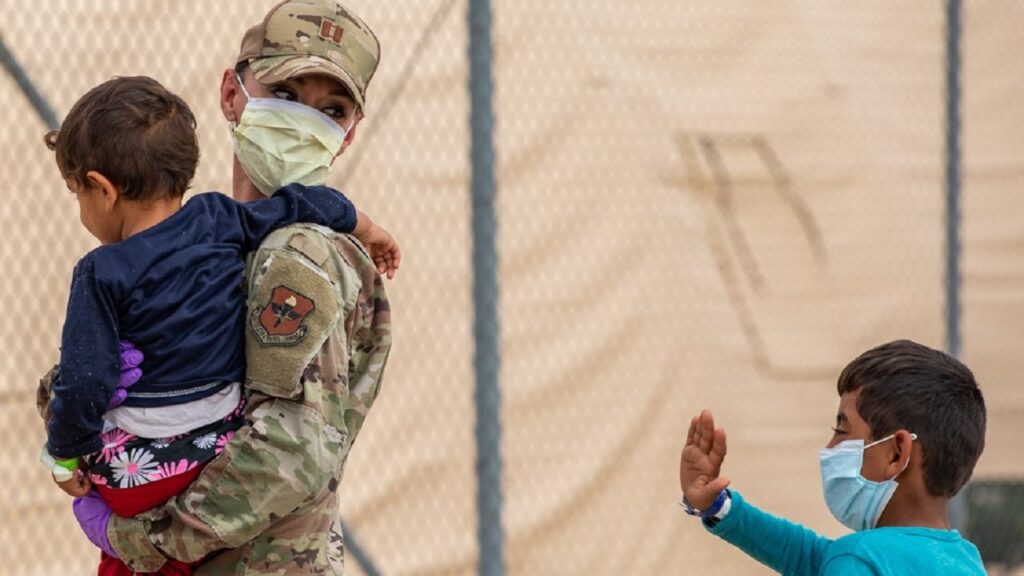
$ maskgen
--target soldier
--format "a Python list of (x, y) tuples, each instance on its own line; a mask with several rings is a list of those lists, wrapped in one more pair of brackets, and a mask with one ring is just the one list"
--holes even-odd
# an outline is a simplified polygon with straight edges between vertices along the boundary
[[(112, 516), (86, 502), (75, 512), (88, 536), (105, 536), (118, 556), (136, 572), (156, 571), (167, 558), (199, 563), (196, 574), (343, 574), (343, 545), (337, 492), (349, 452), (378, 393), (391, 342), (389, 304), (377, 266), (355, 238), (312, 225), (298, 224), (276, 231), (263, 242), (247, 268), (248, 304), (246, 335), (246, 424), (186, 491), (163, 506), (132, 519)], [(363, 21), (331, 0), (289, 0), (272, 8), (263, 21), (246, 32), (235, 68), (224, 72), (221, 88), (221, 110), (234, 127), (233, 197), (241, 202), (261, 198), (284, 183), (321, 181), (326, 174), (309, 172), (301, 156), (293, 156), (285, 140), (303, 138), (301, 134), (283, 135), (268, 120), (296, 101), (331, 117), (346, 132), (341, 151), (351, 144), (364, 109), (366, 87), (378, 67), (379, 41)]]

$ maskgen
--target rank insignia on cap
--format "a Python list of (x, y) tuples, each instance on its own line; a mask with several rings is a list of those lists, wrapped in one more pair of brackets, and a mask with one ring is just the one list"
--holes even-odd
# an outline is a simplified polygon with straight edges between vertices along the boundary
[(273, 289), (270, 300), (262, 309), (254, 310), (250, 317), (250, 328), (261, 342), (265, 344), (289, 345), (299, 341), (306, 335), (307, 327), (302, 323), (306, 316), (316, 308), (314, 301), (285, 286), (281, 285)]
[(344, 32), (343, 28), (333, 21), (326, 18), (322, 18), (321, 27), (319, 33), (320, 37), (325, 40), (331, 40), (335, 45), (340, 45)]

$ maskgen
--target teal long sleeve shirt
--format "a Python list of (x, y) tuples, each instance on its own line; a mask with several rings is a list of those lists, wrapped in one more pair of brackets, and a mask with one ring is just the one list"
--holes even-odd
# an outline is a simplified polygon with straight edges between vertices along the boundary
[(739, 492), (731, 491), (732, 504), (727, 516), (713, 526), (704, 521), (708, 530), (779, 573), (796, 576), (818, 576), (961, 575), (982, 576), (986, 574), (978, 549), (956, 531), (916, 527), (884, 527), (850, 534), (834, 540), (819, 535), (803, 526), (769, 514), (745, 502)]

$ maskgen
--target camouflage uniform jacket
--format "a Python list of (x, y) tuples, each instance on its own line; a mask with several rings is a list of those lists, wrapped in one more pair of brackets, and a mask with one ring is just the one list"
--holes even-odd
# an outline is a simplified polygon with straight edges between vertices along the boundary
[(130, 519), (113, 516), (108, 526), (108, 539), (123, 560), (135, 571), (155, 571), (167, 556), (188, 562), (208, 558), (195, 574), (252, 575), (343, 574), (343, 542), (337, 493), (349, 451), (378, 393), (391, 342), (389, 302), (371, 259), (353, 238), (311, 225), (299, 224), (276, 231), (263, 242), (248, 266), (246, 424), (228, 444), (224, 452), (209, 464), (189, 489), (161, 507)]

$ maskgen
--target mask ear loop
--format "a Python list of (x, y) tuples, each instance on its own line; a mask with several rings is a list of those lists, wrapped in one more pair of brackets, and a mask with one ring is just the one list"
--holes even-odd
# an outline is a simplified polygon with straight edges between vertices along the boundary
[[(246, 88), (243, 80), (239, 73), (236, 70), (235, 75), (236, 81), (243, 94), (245, 95), (247, 102), (252, 100), (251, 96), (248, 92)], [(228, 121), (231, 128), (232, 132), (237, 129), (238, 124), (237, 120)]]
[(238, 84), (241, 90), (246, 97), (247, 101), (252, 99), (246, 88), (243, 80), (237, 71), (235, 73), (235, 77)]
[[(865, 450), (869, 448), (883, 443), (895, 437), (895, 433), (870, 443), (864, 446)], [(916, 441), (918, 437), (916, 433), (911, 433), (910, 436), (911, 441)]]
[[(904, 466), (902, 471), (899, 473), (901, 474), (909, 467), (910, 455), (908, 454), (907, 462)], [(912, 443), (917, 440), (918, 436), (916, 433), (910, 433), (910, 438)]]

